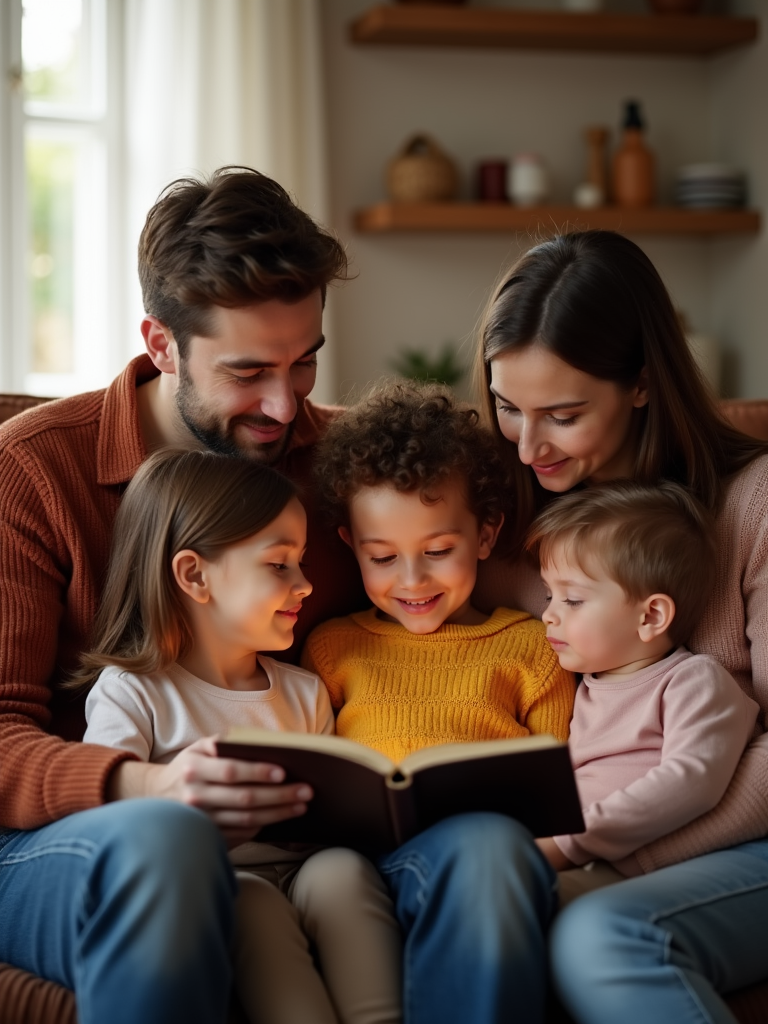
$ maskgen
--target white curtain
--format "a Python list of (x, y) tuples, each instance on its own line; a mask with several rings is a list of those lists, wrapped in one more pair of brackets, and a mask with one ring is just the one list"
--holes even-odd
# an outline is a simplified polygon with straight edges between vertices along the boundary
[[(147, 211), (163, 187), (173, 179), (190, 174), (206, 174), (227, 163), (253, 167), (278, 180), (316, 221), (328, 222), (326, 134), (324, 112), (319, 0), (126, 0), (126, 41), (125, 94), (127, 127), (126, 188), (128, 199), (129, 243), (134, 249)], [(333, 397), (332, 345), (324, 349), (314, 398), (327, 401)], [(133, 259), (131, 315), (137, 325), (142, 313)]]

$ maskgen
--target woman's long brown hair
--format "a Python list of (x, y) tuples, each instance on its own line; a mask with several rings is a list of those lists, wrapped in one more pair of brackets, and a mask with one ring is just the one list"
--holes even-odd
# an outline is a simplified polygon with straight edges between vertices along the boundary
[(115, 521), (110, 563), (105, 588), (95, 622), (92, 648), (81, 657), (81, 666), (65, 686), (80, 689), (91, 686), (103, 668), (113, 664), (135, 673), (152, 673), (174, 662), (189, 648), (192, 637), (180, 592), (172, 573), (172, 559), (177, 552), (190, 548), (208, 560), (215, 560), (226, 548), (259, 532), (277, 517), (296, 493), (294, 485), (280, 474), (251, 460), (200, 450), (163, 450), (148, 457), (128, 486)]
[(513, 445), (502, 436), (490, 387), (492, 360), (510, 351), (540, 345), (577, 370), (629, 389), (636, 384), (644, 367), (647, 371), (649, 402), (638, 414), (640, 438), (632, 478), (649, 486), (665, 478), (685, 485), (709, 510), (717, 509), (725, 479), (768, 450), (768, 445), (739, 432), (725, 421), (691, 354), (669, 294), (653, 264), (635, 243), (613, 231), (586, 231), (557, 236), (529, 250), (502, 278), (483, 317), (475, 366), (475, 383), (485, 422), (494, 431), (516, 484), (517, 502), (506, 548), (519, 553), (522, 539), (537, 510), (552, 496), (539, 485), (530, 469), (520, 463)]

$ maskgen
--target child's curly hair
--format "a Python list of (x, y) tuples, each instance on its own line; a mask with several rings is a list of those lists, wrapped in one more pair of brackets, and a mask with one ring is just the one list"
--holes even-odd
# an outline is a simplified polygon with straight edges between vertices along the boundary
[(477, 411), (456, 398), (446, 386), (395, 379), (376, 384), (364, 397), (335, 420), (316, 449), (315, 474), (324, 507), (336, 524), (348, 525), (348, 509), (351, 498), (362, 488), (387, 484), (402, 492), (420, 491), (424, 502), (436, 501), (438, 489), (451, 477), (460, 477), (468, 507), (480, 523), (498, 524), (502, 518), (510, 491), (506, 472), (491, 434), (480, 425)]

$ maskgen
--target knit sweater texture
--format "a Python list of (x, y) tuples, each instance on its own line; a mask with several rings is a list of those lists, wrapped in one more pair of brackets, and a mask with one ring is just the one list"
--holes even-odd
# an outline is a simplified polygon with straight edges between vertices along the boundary
[[(709, 654), (731, 674), (744, 692), (759, 704), (758, 728), (762, 734), (747, 747), (725, 794), (715, 808), (691, 822), (640, 849), (616, 865), (625, 875), (641, 874), (700, 855), (768, 835), (768, 617), (768, 456), (761, 456), (727, 481), (716, 524), (717, 538), (716, 583), (701, 621), (685, 645), (695, 654)], [(483, 610), (512, 599), (535, 616), (541, 616), (545, 606), (544, 590), (529, 562), (514, 565), (493, 555), (479, 566), (478, 584), (472, 602)]]
[(301, 665), (319, 675), (327, 685), (333, 706), (339, 709), (336, 733), (378, 750), (397, 762), (413, 751), (436, 744), (515, 737), (549, 732), (562, 741), (567, 739), (575, 686), (574, 676), (562, 669), (546, 638), (544, 626), (526, 613), (498, 608), (480, 625), (445, 624), (430, 634), (414, 635), (399, 623), (378, 619), (375, 608), (321, 625), (307, 639)]
[[(0, 425), (0, 757), (0, 827), (31, 829), (103, 803), (108, 773), (131, 754), (79, 742), (85, 729), (84, 701), (58, 689), (59, 682), (75, 667), (79, 653), (87, 647), (106, 569), (115, 516), (124, 490), (146, 455), (139, 427), (136, 387), (158, 373), (147, 356), (139, 356), (107, 389), (43, 404)], [(309, 487), (312, 447), (335, 412), (305, 403), (298, 416), (289, 452), (279, 468), (302, 486), (302, 499), (309, 508), (307, 575), (318, 583), (302, 610), (297, 627), (297, 643), (313, 625), (333, 615), (343, 614), (366, 605), (355, 557), (312, 511), (313, 498)]]
[(631, 675), (584, 676), (577, 690), (568, 744), (584, 813), (585, 832), (554, 839), (571, 862), (579, 866), (597, 858), (617, 863), (651, 841), (670, 832), (714, 807), (723, 795), (749, 740), (753, 738), (758, 705), (748, 697), (723, 667), (707, 655), (693, 655), (682, 646), (663, 659)]

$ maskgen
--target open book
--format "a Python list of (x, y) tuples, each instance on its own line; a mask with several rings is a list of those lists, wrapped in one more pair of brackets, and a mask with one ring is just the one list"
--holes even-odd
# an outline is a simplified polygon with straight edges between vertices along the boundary
[(398, 766), (381, 753), (347, 739), (334, 736), (270, 731), (244, 727), (231, 729), (217, 745), (219, 756), (273, 763), (285, 768), (287, 781), (310, 783), (315, 793), (304, 816), (266, 827), (259, 832), (258, 841), (295, 841), (340, 845), (381, 852), (393, 849), (412, 836), (448, 816), (471, 811), (495, 811), (518, 819), (538, 837), (583, 832), (584, 826), (568, 748), (549, 735), (432, 746), (410, 754)]

